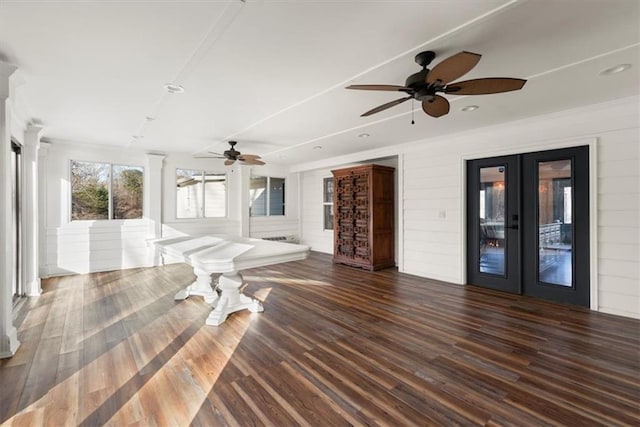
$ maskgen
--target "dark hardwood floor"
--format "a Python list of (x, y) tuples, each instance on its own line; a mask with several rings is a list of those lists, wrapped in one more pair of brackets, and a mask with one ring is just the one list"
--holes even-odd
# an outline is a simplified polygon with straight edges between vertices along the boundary
[(0, 423), (19, 425), (225, 425), (324, 426), (355, 425), (568, 425), (640, 425), (640, 350), (639, 321), (477, 288), (447, 284), (398, 273), (393, 269), (369, 272), (331, 263), (330, 256), (314, 253), (308, 260), (244, 271), (248, 291), (264, 301), (265, 313), (236, 312), (220, 328), (203, 325), (210, 309), (199, 296), (175, 303), (172, 294), (195, 278), (189, 267), (183, 264), (49, 279), (43, 283), (44, 295), (26, 301), (17, 318), (22, 346), (13, 358), (0, 361)]

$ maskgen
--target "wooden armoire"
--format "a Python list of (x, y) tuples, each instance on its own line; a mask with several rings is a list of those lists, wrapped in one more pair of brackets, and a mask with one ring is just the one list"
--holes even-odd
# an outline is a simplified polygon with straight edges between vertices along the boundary
[(334, 263), (340, 263), (372, 270), (395, 266), (394, 255), (394, 168), (371, 164), (332, 171), (334, 188)]

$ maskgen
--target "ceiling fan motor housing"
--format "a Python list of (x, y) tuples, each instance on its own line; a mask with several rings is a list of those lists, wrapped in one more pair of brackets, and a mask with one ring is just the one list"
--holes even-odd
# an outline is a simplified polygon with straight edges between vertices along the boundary
[(229, 150), (224, 151), (223, 156), (224, 154), (224, 157), (230, 160), (236, 160), (238, 156), (242, 155), (239, 151), (235, 150), (235, 146), (237, 143), (237, 141), (228, 141), (228, 142), (231, 147)]
[(411, 75), (406, 79), (405, 86), (413, 89), (417, 89), (421, 86), (424, 86), (426, 83), (426, 77), (430, 70), (425, 68), (419, 72), (415, 73)]
[(414, 98), (419, 101), (426, 101), (430, 102), (434, 100), (435, 91), (433, 87), (429, 86), (430, 87), (423, 88), (419, 90), (414, 94)]
[(232, 160), (236, 160), (236, 159), (241, 153), (233, 148), (232, 149), (224, 151), (223, 155), (224, 155), (225, 158)]

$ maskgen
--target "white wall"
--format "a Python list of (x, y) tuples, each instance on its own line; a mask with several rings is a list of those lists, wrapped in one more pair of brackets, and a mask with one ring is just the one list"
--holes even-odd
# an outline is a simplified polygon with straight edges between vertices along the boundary
[(332, 177), (331, 168), (325, 168), (302, 173), (300, 174), (301, 196), (301, 242), (311, 246), (312, 250), (332, 254), (333, 252), (333, 230), (324, 230), (323, 191), (323, 179)]
[(640, 318), (640, 136), (637, 126), (626, 129), (614, 130), (602, 134), (598, 151), (598, 239), (599, 243), (598, 254), (598, 299), (600, 311)]
[[(460, 284), (465, 283), (465, 245), (464, 166), (467, 159), (584, 144), (589, 141), (596, 141), (595, 188), (590, 189), (596, 201), (597, 260), (592, 267), (595, 273), (592, 282), (595, 308), (604, 312), (640, 318), (640, 130), (639, 99), (634, 98), (524, 120), (503, 125), (376, 150), (348, 157), (350, 161), (398, 154), (403, 161), (401, 210), (402, 258), (399, 263), (403, 272)], [(329, 159), (324, 166), (309, 164), (314, 170), (304, 171), (305, 165), (300, 166), (303, 186), (302, 241), (324, 252), (331, 252), (330, 237), (321, 231), (321, 180), (332, 167)]]

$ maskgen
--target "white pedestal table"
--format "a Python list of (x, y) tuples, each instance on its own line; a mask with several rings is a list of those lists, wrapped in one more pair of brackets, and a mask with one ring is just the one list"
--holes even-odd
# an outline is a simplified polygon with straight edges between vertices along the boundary
[[(264, 312), (261, 301), (242, 294), (243, 279), (239, 271), (252, 268), (305, 259), (308, 255), (310, 247), (305, 245), (231, 236), (206, 236), (196, 237), (186, 236), (176, 238), (156, 239), (151, 242), (161, 254), (176, 258), (191, 265), (197, 278), (193, 283), (176, 293), (175, 300), (182, 300), (194, 295), (202, 296), (206, 302), (214, 308), (206, 320), (206, 324), (217, 326), (223, 323), (229, 314), (245, 309), (254, 312)], [(219, 295), (211, 279), (212, 273), (221, 273), (217, 286)]]

